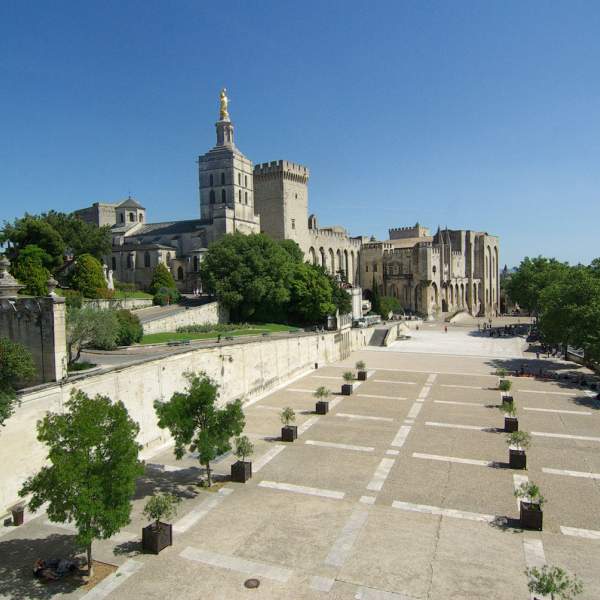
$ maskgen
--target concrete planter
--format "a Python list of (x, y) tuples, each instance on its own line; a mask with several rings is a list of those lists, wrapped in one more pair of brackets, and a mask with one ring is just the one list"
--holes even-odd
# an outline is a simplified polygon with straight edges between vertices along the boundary
[(503, 395), (502, 398), (502, 404), (507, 404), (511, 406), (514, 404), (514, 400), (513, 396), (509, 395)]
[(341, 394), (347, 396), (352, 394), (354, 390), (354, 384), (350, 383), (351, 384), (342, 384), (341, 389)]
[(324, 415), (328, 413), (329, 411), (329, 402), (327, 401), (317, 401), (316, 404), (315, 412), (320, 415)]
[(368, 378), (370, 374), (370, 372), (366, 370), (359, 370), (357, 373), (357, 379), (360, 381), (366, 381)]
[(248, 461), (237, 461), (231, 465), (231, 481), (233, 482), (244, 483), (252, 477), (252, 462)]
[(13, 507), (12, 506), (11, 510), (13, 521), (13, 526), (21, 526), (24, 522), (24, 515), (25, 505), (17, 505)]
[(142, 547), (144, 551), (159, 554), (161, 550), (168, 546), (172, 545), (172, 525), (170, 524), (159, 522), (159, 527), (155, 528), (155, 523), (149, 525), (142, 530)]
[(281, 437), (282, 441), (287, 442), (292, 442), (297, 439), (297, 426), (288, 425), (281, 428)]
[(521, 501), (520, 504), (520, 524), (523, 529), (528, 529), (542, 531), (543, 523), (543, 512), (538, 504)]
[(504, 420), (504, 431), (508, 433), (510, 433), (518, 431), (518, 418), (516, 417), (505, 417)]
[(510, 468), (515, 469), (526, 469), (526, 453), (524, 450), (520, 450), (511, 448), (509, 450), (509, 464)]

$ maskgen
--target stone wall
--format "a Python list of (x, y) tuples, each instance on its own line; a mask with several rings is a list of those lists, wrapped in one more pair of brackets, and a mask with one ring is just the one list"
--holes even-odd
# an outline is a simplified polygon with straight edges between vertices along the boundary
[(24, 345), (32, 354), (36, 369), (36, 378), (34, 383), (39, 383), (62, 380), (67, 374), (67, 364), (65, 326), (65, 302), (63, 298), (52, 296), (46, 297), (28, 297), (6, 298), (0, 299), (0, 337), (4, 337)]
[(44, 463), (47, 449), (36, 440), (36, 423), (48, 411), (61, 412), (72, 389), (81, 389), (90, 395), (102, 394), (124, 403), (133, 419), (140, 424), (139, 442), (144, 446), (146, 455), (170, 441), (167, 433), (157, 427), (153, 403), (157, 399), (167, 400), (176, 391), (182, 390), (185, 385), (184, 372), (204, 370), (222, 386), (220, 400), (222, 404), (237, 398), (252, 399), (285, 383), (291, 378), (314, 369), (315, 362), (321, 365), (344, 358), (352, 351), (365, 345), (373, 331), (365, 329), (351, 329), (342, 335), (338, 332), (301, 334), (281, 339), (271, 339), (177, 352), (168, 358), (150, 359), (143, 363), (95, 374), (83, 375), (60, 384), (49, 384), (28, 390), (21, 398), (21, 403), (0, 434), (0, 457), (11, 456), (0, 471), (0, 515), (17, 500), (18, 490), (27, 477), (37, 472)]
[(153, 306), (153, 302), (152, 298), (117, 298), (113, 299), (94, 299), (84, 300), (83, 303), (87, 306), (93, 307), (97, 309), (121, 309), (134, 310)]
[(180, 327), (192, 325), (225, 323), (228, 322), (228, 311), (224, 308), (219, 306), (218, 302), (212, 302), (196, 307), (189, 307), (178, 312), (161, 317), (144, 321), (142, 325), (145, 334), (168, 332), (174, 332)]

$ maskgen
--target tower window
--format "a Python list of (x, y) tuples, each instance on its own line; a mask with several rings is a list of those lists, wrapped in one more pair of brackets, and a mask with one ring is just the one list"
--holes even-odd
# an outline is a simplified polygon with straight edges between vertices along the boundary
[(216, 191), (212, 190), (210, 192), (210, 204), (214, 204), (215, 202), (215, 192)]
[(125, 219), (125, 217), (123, 213), (121, 213), (120, 216), (120, 222), (123, 223), (124, 223)]
[(248, 187), (248, 180), (246, 175), (244, 179), (245, 179), (245, 181), (244, 186), (247, 187)]
[(210, 185), (212, 188), (213, 184), (213, 174), (210, 174), (209, 179)]
[(223, 203), (226, 203), (226, 191), (224, 188), (221, 192), (221, 199)]
[(134, 213), (129, 213), (129, 220), (130, 222), (134, 222), (135, 221), (135, 217)]
[(242, 193), (240, 189), (238, 192), (238, 197), (240, 204), (242, 200)]
[(368, 265), (365, 265), (365, 272), (368, 272)]
[(223, 173), (221, 173), (221, 185), (225, 185), (225, 174)]
[(242, 174), (238, 173), (238, 185), (241, 185), (241, 175)]
[(149, 268), (150, 266), (150, 256), (149, 252), (145, 252), (144, 255), (144, 267)]
[(248, 202), (248, 194), (249, 193), (245, 192), (245, 203), (247, 206)]
[(139, 213), (138, 217), (138, 221), (141, 222), (143, 221), (143, 214), (141, 213)]
[(291, 219), (291, 225), (292, 229), (295, 229), (295, 219)]

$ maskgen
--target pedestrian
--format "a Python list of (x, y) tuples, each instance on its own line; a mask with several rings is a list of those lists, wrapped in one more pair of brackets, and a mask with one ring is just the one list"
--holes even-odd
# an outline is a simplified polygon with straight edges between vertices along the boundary
[(448, 329), (446, 325), (444, 328), (445, 333), (447, 333)]

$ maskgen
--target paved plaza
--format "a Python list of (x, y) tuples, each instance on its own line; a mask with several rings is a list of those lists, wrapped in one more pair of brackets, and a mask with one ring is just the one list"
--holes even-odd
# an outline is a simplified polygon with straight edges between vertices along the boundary
[[(451, 327), (447, 335), (438, 323), (415, 333), (414, 345), (399, 343), (386, 350), (370, 349), (354, 353), (347, 360), (315, 370), (246, 407), (246, 433), (254, 440), (253, 477), (246, 485), (226, 481), (233, 456), (226, 456), (215, 464), (216, 477), (225, 483), (211, 493), (195, 485), (202, 472), (192, 455), (177, 462), (168, 447), (148, 460), (146, 476), (138, 484), (132, 523), (114, 539), (95, 543), (95, 558), (121, 566), (118, 572), (87, 593), (66, 583), (41, 586), (32, 580), (29, 570), (34, 558), (70, 552), (74, 532), (40, 516), (17, 528), (3, 528), (0, 540), (0, 599), (55, 598), (102, 599), (170, 598), (184, 600), (254, 598), (272, 599), (407, 600), (484, 599), (513, 600), (530, 598), (524, 573), (525, 567), (550, 563), (577, 573), (584, 583), (583, 600), (600, 598), (600, 405), (592, 394), (571, 384), (527, 378), (511, 378), (521, 429), (532, 434), (527, 471), (510, 470), (495, 370), (524, 364), (575, 371), (576, 365), (549, 360), (531, 361), (520, 338), (481, 338), (467, 327)], [(157, 556), (140, 553), (141, 508), (155, 490), (172, 491), (184, 497), (174, 524), (174, 545)], [(539, 485), (546, 500), (543, 532), (520, 530), (514, 487), (527, 478)], [(362, 359), (374, 373), (349, 396), (338, 395), (344, 371)], [(279, 411), (287, 405), (296, 410), (299, 437), (293, 444), (280, 442)], [(334, 391), (327, 416), (314, 415), (314, 390), (323, 385)], [(243, 582), (252, 576), (260, 580), (259, 589), (246, 589)]]

